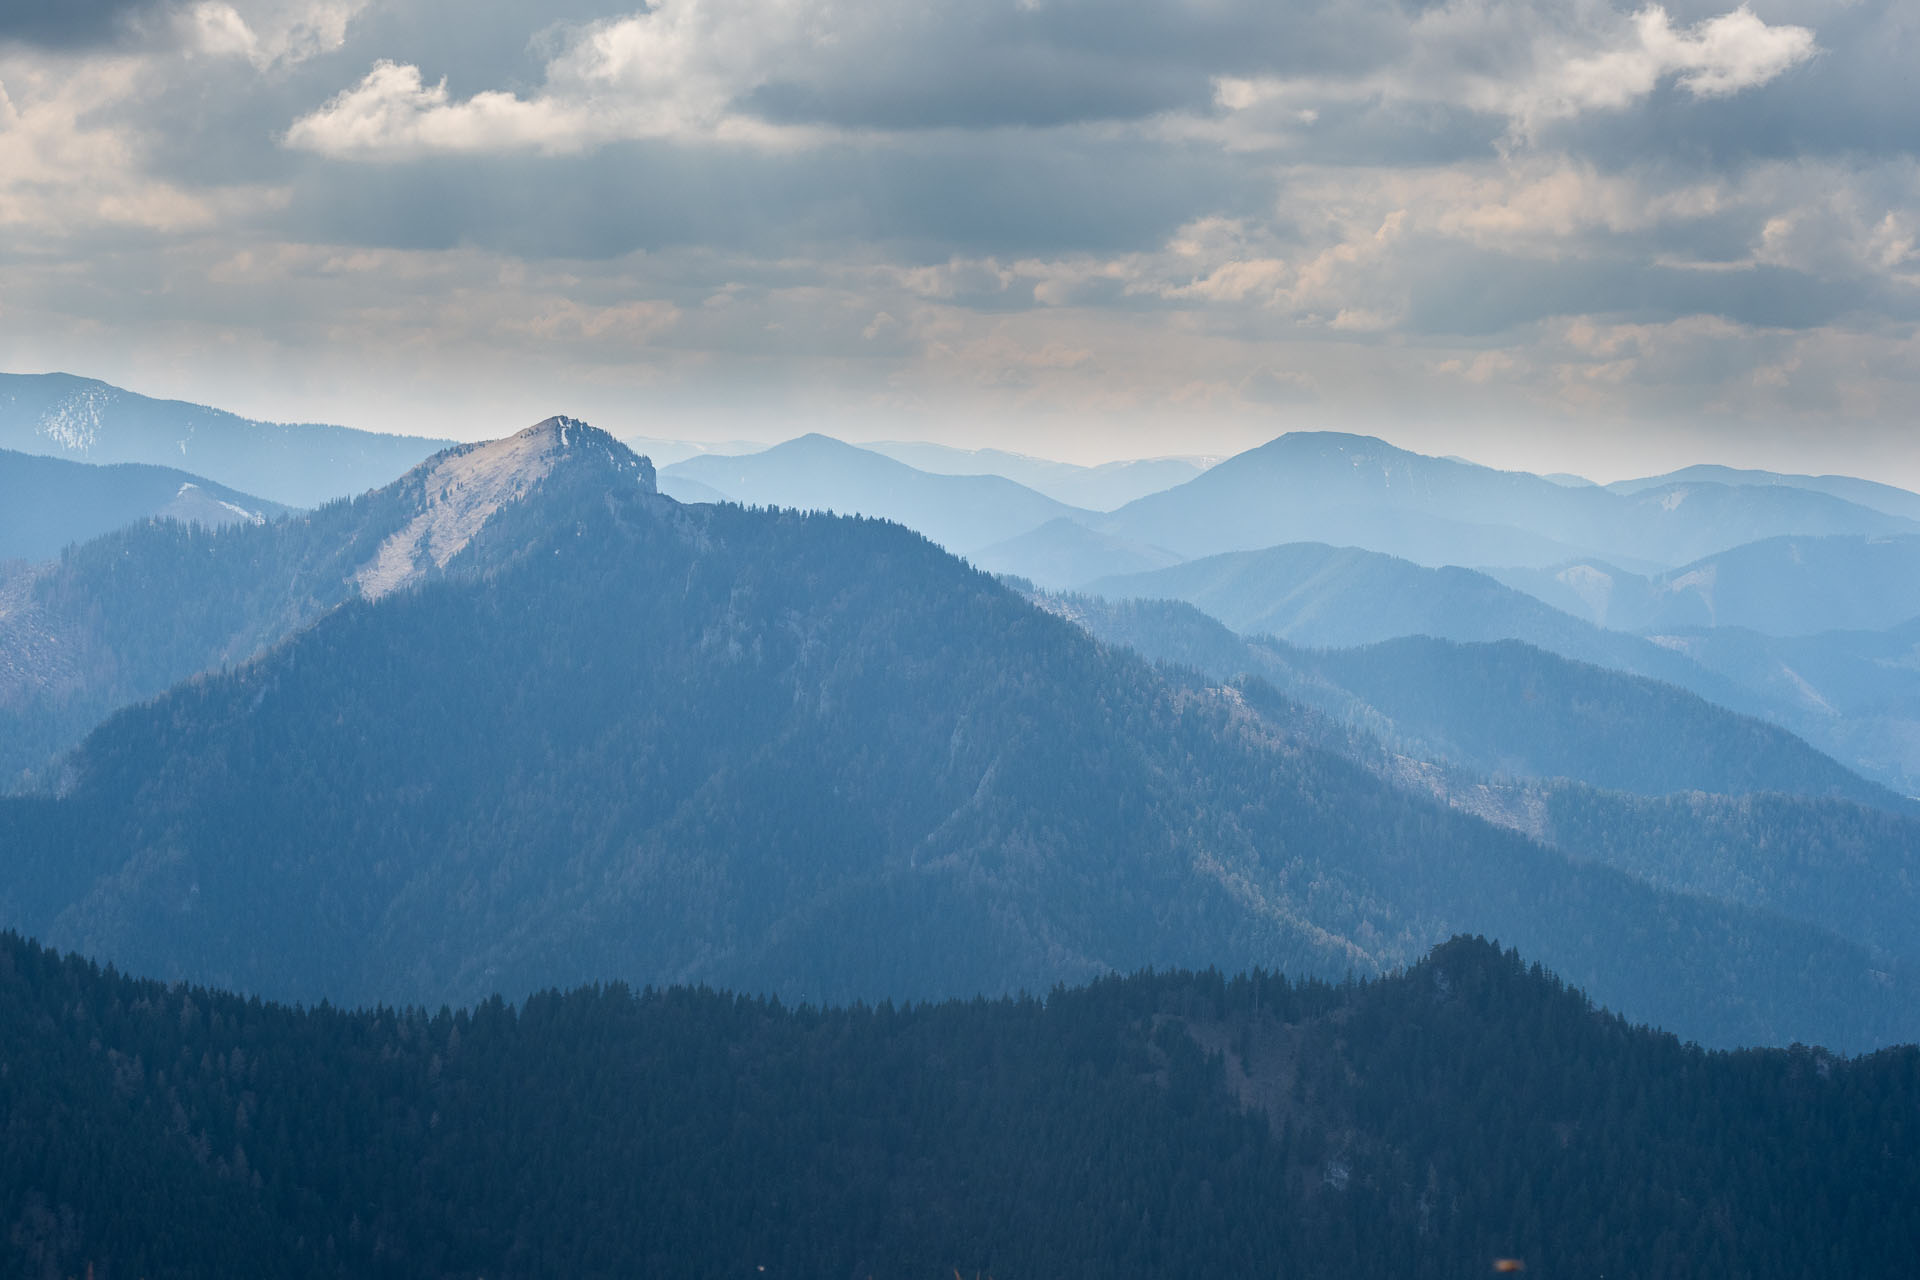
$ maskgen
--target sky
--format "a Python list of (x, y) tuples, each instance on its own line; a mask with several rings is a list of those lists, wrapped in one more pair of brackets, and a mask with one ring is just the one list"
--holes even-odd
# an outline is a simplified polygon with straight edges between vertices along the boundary
[(1238, 450), (1294, 428), (1366, 431), (1422, 451), (1605, 480), (1701, 461), (1862, 474), (1920, 487), (1913, 416), (1920, 386), (1920, 5), (1891, 0), (1622, 5), (1585, 0), (656, 0), (48, 0), (0, 2), (0, 370), (63, 370), (258, 416), (479, 439), (564, 411), (629, 436), (779, 440), (805, 431), (1007, 448), (1073, 460)]

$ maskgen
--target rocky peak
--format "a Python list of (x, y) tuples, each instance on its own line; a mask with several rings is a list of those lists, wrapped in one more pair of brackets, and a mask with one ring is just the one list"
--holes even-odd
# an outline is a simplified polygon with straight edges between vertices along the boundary
[(609, 483), (636, 483), (647, 493), (657, 492), (655, 472), (650, 460), (634, 453), (609, 434), (578, 419), (555, 415), (504, 439), (451, 448), (421, 464), (400, 481), (418, 492), (419, 513), (382, 543), (376, 554), (354, 576), (363, 596), (374, 599), (412, 583), (433, 570), (443, 569), (502, 507), (526, 499), (559, 468), (594, 467), (603, 470)]

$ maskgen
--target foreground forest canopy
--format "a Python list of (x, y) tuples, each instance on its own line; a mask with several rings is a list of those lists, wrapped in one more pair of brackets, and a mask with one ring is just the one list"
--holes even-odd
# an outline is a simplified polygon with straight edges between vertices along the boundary
[(13, 1276), (738, 1276), (1041, 1277), (1330, 1275), (1453, 1277), (1486, 1273), (1505, 1256), (1544, 1276), (1906, 1276), (1920, 1241), (1920, 1049), (1847, 1060), (1806, 1048), (1712, 1053), (1597, 1011), (1577, 992), (1484, 939), (1456, 939), (1404, 974), (1347, 986), (1195, 972), (1114, 978), (1036, 998), (818, 1010), (697, 989), (590, 988), (460, 1011), (306, 1009), (128, 978), (8, 934), (0, 938), (0, 1206)]

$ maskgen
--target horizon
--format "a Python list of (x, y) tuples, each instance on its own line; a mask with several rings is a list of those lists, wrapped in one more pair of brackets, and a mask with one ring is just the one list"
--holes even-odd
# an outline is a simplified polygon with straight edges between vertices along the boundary
[(914, 440), (1070, 461), (1236, 453), (1292, 429), (1338, 430), (1508, 469), (1616, 480), (1701, 463), (1920, 483), (1920, 458), (1903, 446), (1920, 369), (1920, 175), (1913, 138), (1886, 122), (1916, 115), (1915, 34), (1891, 0), (1435, 6), (1415, 11), (1367, 0), (1302, 11), (1242, 3), (1088, 6), (1080, 0), (928, 4), (903, 23), (837, 0), (662, 0), (658, 5), (572, 0), (539, 12), (421, 0), (106, 0), (0, 14), (0, 368), (59, 369), (256, 418), (475, 440), (538, 418), (558, 401), (619, 435), (776, 442), (814, 429), (849, 441)]
[[(1777, 464), (1723, 455), (1672, 453), (1668, 464), (1640, 469), (1628, 464), (1606, 472), (1470, 456), (1448, 448), (1446, 437), (1424, 447), (1394, 438), (1389, 432), (1307, 425), (1293, 426), (1234, 448), (1218, 450), (1069, 457), (1020, 449), (1007, 444), (900, 435), (854, 436), (837, 433), (826, 424), (806, 425), (787, 434), (756, 438), (715, 431), (700, 435), (671, 435), (656, 430), (626, 429), (577, 412), (548, 412), (492, 433), (480, 430), (458, 435), (434, 435), (421, 431), (386, 430), (350, 422), (327, 422), (311, 417), (255, 417), (227, 405), (185, 395), (162, 395), (69, 369), (18, 370), (0, 368), (0, 373), (27, 376), (65, 376), (101, 382), (132, 394), (230, 413), (270, 424), (339, 426), (383, 435), (420, 436), (456, 445), (500, 440), (553, 417), (572, 418), (601, 429), (626, 444), (653, 442), (708, 447), (702, 451), (721, 455), (764, 451), (814, 434), (875, 452), (882, 446), (931, 445), (966, 453), (997, 452), (1035, 461), (1085, 467), (1128, 462), (1191, 461), (1206, 469), (1292, 434), (1330, 434), (1377, 441), (1395, 449), (1447, 461), (1558, 480), (1581, 480), (1601, 487), (1618, 482), (1659, 477), (1695, 467), (1714, 467), (1816, 478), (1855, 478), (1920, 492), (1920, 458), (1892, 478), (1867, 474), (1868, 468), (1820, 470), (1814, 465)], [(1821, 451), (1808, 450), (1781, 456), (1818, 458)]]

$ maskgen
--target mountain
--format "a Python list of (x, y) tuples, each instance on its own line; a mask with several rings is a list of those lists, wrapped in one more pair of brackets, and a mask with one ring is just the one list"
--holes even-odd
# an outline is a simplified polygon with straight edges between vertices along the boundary
[(680, 502), (687, 503), (707, 503), (731, 501), (729, 497), (711, 486), (684, 475), (664, 475), (660, 477), (660, 491)]
[(1794, 636), (1836, 630), (1881, 630), (1920, 616), (1920, 536), (1781, 537), (1746, 544), (1650, 578), (1626, 573), (1603, 563), (1577, 563), (1545, 569), (1489, 570), (1501, 581), (1603, 626), (1643, 633), (1712, 626), (1741, 627), (1773, 635)]
[(1304, 648), (1356, 647), (1412, 634), (1465, 642), (1514, 639), (1579, 660), (1693, 687), (1716, 682), (1680, 655), (1641, 638), (1608, 631), (1567, 614), (1480, 571), (1452, 567), (1430, 568), (1399, 558), (1355, 548), (1306, 543), (1213, 556), (1146, 573), (1094, 580), (1083, 590), (1110, 599), (1171, 599), (1190, 603), (1244, 635), (1270, 635)]
[[(1852, 1050), (1910, 1038), (1920, 1026), (1912, 979), (1851, 938), (1765, 911), (1655, 889), (1392, 786), (1226, 691), (1162, 673), (1040, 609), (911, 532), (883, 522), (717, 505), (682, 506), (656, 494), (646, 464), (600, 432), (558, 419), (501, 442), (447, 452), (357, 505), (352, 547), (318, 556), (357, 590), (250, 664), (197, 679), (113, 716), (65, 762), (57, 791), (0, 801), (0, 921), (135, 970), (288, 998), (435, 1004), (600, 979), (708, 982), (817, 1001), (1035, 990), (1141, 965), (1264, 964), (1331, 976), (1390, 971), (1461, 928), (1528, 945), (1612, 1005), (1714, 1044), (1817, 1041)], [(202, 535), (252, 552), (261, 530)], [(202, 542), (187, 559), (239, 563)]]
[(1910, 1047), (1850, 1060), (1816, 1049), (1711, 1053), (1603, 1013), (1545, 971), (1480, 940), (1455, 939), (1403, 974), (1361, 985), (1300, 984), (1267, 973), (1142, 975), (1015, 1001), (804, 1010), (710, 991), (591, 988), (454, 1011), (302, 1009), (126, 977), (0, 937), (0, 1036), (9, 1047), (0, 1093), (14, 1132), (0, 1151), (0, 1200), (11, 1272), (39, 1276), (633, 1275), (1182, 1277), (1260, 1274), (1397, 1276), (1425, 1280), (1489, 1273), (1502, 1257), (1542, 1274), (1895, 1278), (1909, 1273), (1920, 1205), (1920, 1053)]
[(1838, 631), (1799, 637), (1775, 637), (1733, 627), (1681, 630), (1658, 637), (1659, 642), (1720, 679), (1738, 685), (1784, 709), (1780, 719), (1791, 721), (1807, 740), (1909, 796), (1920, 795), (1920, 618), (1884, 631)]
[(707, 456), (689, 459), (663, 470), (662, 481), (669, 491), (683, 480), (695, 481), (739, 503), (881, 517), (906, 525), (956, 553), (965, 554), (1077, 511), (1003, 477), (934, 475), (824, 435), (810, 434), (758, 453), (739, 457)]
[(764, 441), (727, 440), (721, 441), (697, 441), (670, 439), (640, 435), (619, 436), (622, 443), (635, 452), (653, 460), (656, 466), (662, 467), (694, 457), (711, 455), (735, 456), (761, 452), (770, 446)]
[(1744, 487), (1699, 483), (1665, 485), (1628, 495), (1596, 487), (1568, 487), (1535, 475), (1411, 453), (1366, 436), (1293, 432), (1225, 461), (1184, 485), (1137, 500), (1092, 523), (1098, 530), (1193, 557), (1306, 541), (1331, 542), (1395, 554), (1422, 564), (1543, 566), (1598, 556), (1635, 571), (1658, 570), (1773, 535), (1920, 533), (1920, 524), (1823, 494), (1785, 487)]
[[(1838, 651), (1848, 642), (1769, 645), (1758, 634), (1730, 628), (1676, 631), (1649, 638), (1598, 627), (1480, 572), (1455, 568), (1433, 569), (1355, 549), (1304, 545), (1212, 557), (1149, 573), (1097, 580), (1084, 589), (1111, 599), (1174, 599), (1195, 605), (1245, 635), (1272, 635), (1302, 647), (1351, 647), (1414, 634), (1469, 643), (1513, 638), (1568, 658), (1670, 683), (1733, 710), (1778, 724), (1855, 771), (1904, 795), (1920, 794), (1920, 731), (1904, 706), (1909, 647), (1896, 639), (1866, 641), (1858, 658)], [(1801, 663), (1830, 674), (1837, 697), (1829, 698), (1799, 670)]]
[[(199, 673), (243, 662), (351, 599), (388, 590), (403, 580), (433, 576), (479, 523), (552, 464), (527, 442), (544, 440), (552, 448), (581, 426), (558, 417), (511, 443), (478, 454), (471, 446), (456, 447), (384, 489), (256, 526), (223, 530), (149, 521), (71, 548), (55, 563), (0, 568), (0, 776), (10, 787), (39, 773), (116, 709), (154, 696)], [(621, 451), (623, 462), (652, 484), (651, 464)], [(473, 464), (482, 456), (495, 464), (493, 470)]]
[(1696, 465), (1659, 476), (1614, 482), (1606, 487), (1614, 492), (1631, 495), (1648, 490), (1700, 482), (1740, 486), (1779, 486), (1802, 489), (1825, 494), (1909, 520), (1920, 520), (1920, 495), (1909, 490), (1860, 478), (1832, 475), (1813, 476), (1734, 468), (1720, 465)]
[(1674, 685), (1572, 660), (1514, 640), (1462, 644), (1418, 634), (1347, 649), (1303, 649), (1269, 636), (1241, 637), (1190, 605), (1148, 599), (1114, 603), (1082, 597), (1041, 597), (1044, 604), (1112, 643), (1125, 645), (1156, 661), (1187, 665), (1218, 682), (1254, 674), (1294, 701), (1318, 710), (1399, 752), (1491, 777), (1577, 780), (1593, 787), (1655, 796), (1693, 792), (1738, 795), (1766, 792), (1837, 798), (1898, 813), (1920, 813), (1902, 797), (1866, 780), (1776, 725), (1728, 710)]
[(137, 521), (157, 518), (212, 527), (240, 522), (259, 523), (286, 513), (286, 508), (170, 468), (127, 464), (96, 466), (0, 449), (0, 560), (44, 560), (56, 556), (62, 548)]
[(1196, 457), (1170, 457), (1114, 461), (1087, 467), (995, 449), (963, 449), (922, 442), (876, 441), (861, 446), (926, 472), (949, 475), (1000, 475), (1068, 505), (1094, 511), (1110, 511), (1134, 499), (1184, 483), (1205, 471), (1217, 459)]
[(1099, 533), (1068, 517), (1058, 517), (1028, 532), (978, 550), (969, 559), (988, 572), (1013, 574), (1049, 588), (1062, 588), (1113, 575), (1145, 572), (1179, 563), (1181, 558), (1163, 549), (1136, 544), (1111, 535)]
[(307, 507), (383, 485), (448, 442), (417, 437), (395, 436), (325, 425), (264, 423), (201, 405), (148, 398), (99, 381), (61, 373), (33, 375), (0, 374), (0, 448), (85, 462), (184, 466), (215, 481), (292, 506)]
[(1883, 971), (1920, 963), (1920, 941), (1910, 924), (1920, 911), (1920, 807), (1866, 782), (1780, 729), (1730, 713), (1669, 686), (1567, 661), (1513, 642), (1464, 646), (1417, 637), (1354, 650), (1302, 651), (1271, 639), (1243, 640), (1189, 606), (1168, 602), (1106, 603), (1082, 597), (1041, 597), (1048, 605), (1104, 638), (1228, 683), (1243, 704), (1276, 726), (1352, 760), (1387, 782), (1528, 835), (1570, 856), (1618, 869), (1649, 885), (1770, 912), (1865, 943)]

